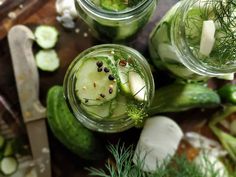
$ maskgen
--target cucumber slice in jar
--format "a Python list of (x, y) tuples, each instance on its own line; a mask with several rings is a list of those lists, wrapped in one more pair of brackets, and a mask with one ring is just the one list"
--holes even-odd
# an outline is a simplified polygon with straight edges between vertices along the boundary
[(116, 97), (118, 88), (117, 85), (116, 75), (114, 67), (110, 61), (105, 57), (98, 57), (96, 58), (86, 58), (81, 65), (78, 70), (76, 76), (77, 79), (75, 87), (76, 94), (78, 98), (83, 104), (88, 105), (100, 105), (106, 102), (110, 101)]
[(16, 172), (18, 167), (18, 163), (16, 159), (17, 158), (11, 157), (5, 157), (1, 160), (0, 165), (1, 172), (5, 175), (10, 175)]
[(145, 81), (137, 72), (131, 71), (129, 73), (129, 83), (131, 92), (135, 99), (139, 101), (146, 101), (147, 99), (147, 90)]
[(127, 110), (126, 112), (127, 108), (127, 101), (125, 96), (119, 95), (118, 94), (116, 101), (115, 99), (112, 103), (112, 113), (111, 118), (114, 118), (119, 117), (126, 114)]
[(130, 67), (127, 61), (125, 60), (119, 60), (119, 62), (117, 64), (118, 75), (120, 80), (120, 86), (121, 90), (125, 93), (130, 94), (131, 90), (130, 92), (130, 89), (128, 78), (128, 75), (130, 74), (128, 74), (130, 70)]
[(86, 105), (82, 103), (81, 106), (81, 108), (89, 114), (95, 117), (100, 119), (105, 118), (110, 116), (110, 111), (111, 103), (109, 102), (107, 103), (105, 103), (101, 105), (96, 106), (96, 105), (94, 106), (93, 104), (92, 106)]
[(128, 7), (126, 3), (125, 5), (125, 1), (121, 0), (100, 0), (100, 4), (103, 9), (114, 11), (121, 11), (127, 8)]
[(59, 58), (55, 50), (51, 49), (52, 50), (41, 50), (37, 53), (35, 57), (36, 61), (36, 65), (39, 66), (37, 67), (44, 71), (50, 71), (50, 72), (54, 71), (59, 68), (60, 62)]
[(40, 25), (42, 26), (38, 26), (35, 31), (35, 35), (37, 44), (44, 49), (49, 49), (54, 47), (55, 46), (58, 39), (58, 37), (59, 33), (55, 27), (44, 25)]

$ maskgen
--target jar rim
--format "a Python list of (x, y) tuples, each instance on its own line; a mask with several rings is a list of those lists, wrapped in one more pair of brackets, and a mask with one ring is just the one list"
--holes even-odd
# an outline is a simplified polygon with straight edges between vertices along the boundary
[[(220, 76), (231, 73), (236, 71), (236, 67), (235, 65), (230, 67), (230, 66), (226, 68), (215, 67), (207, 64), (198, 59), (196, 55), (194, 55), (194, 54), (190, 47), (186, 37), (186, 21), (187, 14), (192, 7), (193, 7), (195, 3), (199, 3), (199, 4), (204, 1), (198, 0), (186, 0), (182, 1), (182, 5), (179, 6), (176, 12), (178, 15), (175, 16), (173, 22), (174, 23), (171, 28), (171, 38), (175, 39), (173, 40), (172, 41), (172, 45), (176, 47), (177, 54), (178, 54), (181, 61), (187, 68), (196, 73), (200, 75), (206, 75), (206, 74), (213, 77)], [(177, 27), (175, 26), (179, 26), (179, 30), (173, 29)]]
[(99, 17), (100, 18), (115, 20), (121, 20), (128, 19), (134, 15), (143, 13), (146, 8), (150, 5), (151, 5), (153, 1), (157, 1), (155, 0), (143, 0), (142, 2), (135, 6), (131, 8), (125, 9), (127, 10), (117, 11), (113, 11), (105, 10), (101, 8), (97, 8), (91, 1), (92, 0), (74, 0), (78, 3), (82, 5), (82, 7), (91, 13), (95, 16)]

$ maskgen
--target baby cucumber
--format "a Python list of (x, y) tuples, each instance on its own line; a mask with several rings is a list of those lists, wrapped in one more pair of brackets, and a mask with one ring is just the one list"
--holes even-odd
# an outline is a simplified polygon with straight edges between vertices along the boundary
[(63, 92), (63, 88), (60, 86), (53, 86), (49, 91), (47, 97), (47, 119), (50, 127), (56, 138), (70, 150), (82, 158), (90, 160), (96, 160), (100, 159), (104, 157), (104, 148), (99, 138), (95, 136), (93, 132), (84, 127), (73, 115), (70, 111), (68, 107), (64, 98)]

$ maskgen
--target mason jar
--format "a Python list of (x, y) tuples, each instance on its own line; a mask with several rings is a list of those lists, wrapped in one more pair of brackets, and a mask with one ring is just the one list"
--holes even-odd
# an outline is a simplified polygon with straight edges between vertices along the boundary
[(179, 2), (171, 8), (156, 26), (150, 35), (149, 42), (149, 49), (152, 60), (157, 67), (161, 69), (167, 69), (175, 76), (186, 79), (201, 80), (212, 77), (216, 77), (231, 80), (234, 78), (234, 73), (236, 70), (236, 38), (235, 33), (236, 29), (235, 27), (236, 23), (235, 16), (235, 3), (231, 0), (227, 1), (219, 0), (184, 0)]
[(155, 9), (156, 8), (157, 0), (143, 0), (129, 6), (127, 0), (127, 3), (121, 1), (117, 1), (126, 5), (121, 7), (115, 3), (117, 2), (110, 2), (114, 4), (112, 5), (106, 4), (102, 6), (102, 1), (98, 0), (75, 0), (76, 8), (80, 16), (87, 24), (90, 28), (93, 35), (97, 38), (103, 41), (114, 42), (123, 42), (127, 39), (129, 39), (135, 35), (149, 20)]
[(110, 44), (105, 44), (92, 47), (84, 51), (77, 56), (70, 65), (66, 73), (64, 80), (64, 93), (68, 104), (76, 118), (86, 127), (95, 131), (112, 133), (126, 130), (134, 126), (138, 121), (145, 117), (148, 109), (153, 99), (155, 89), (153, 77), (149, 65), (145, 59), (140, 53), (133, 49), (122, 45)]

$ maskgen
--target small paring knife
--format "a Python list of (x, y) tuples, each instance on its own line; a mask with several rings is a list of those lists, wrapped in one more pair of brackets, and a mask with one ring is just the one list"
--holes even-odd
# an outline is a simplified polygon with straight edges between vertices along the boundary
[(22, 113), (23, 117), (26, 127), (31, 149), (33, 157), (33, 161), (36, 168), (38, 177), (51, 177), (51, 170), (50, 153), (47, 132), (45, 120), (46, 114), (46, 110), (40, 102), (39, 97), (39, 79), (38, 72), (32, 50), (32, 46), (34, 38), (34, 35), (30, 29), (22, 25), (18, 25), (11, 28), (8, 34), (8, 39), (12, 60), (17, 89), (19, 99)]

